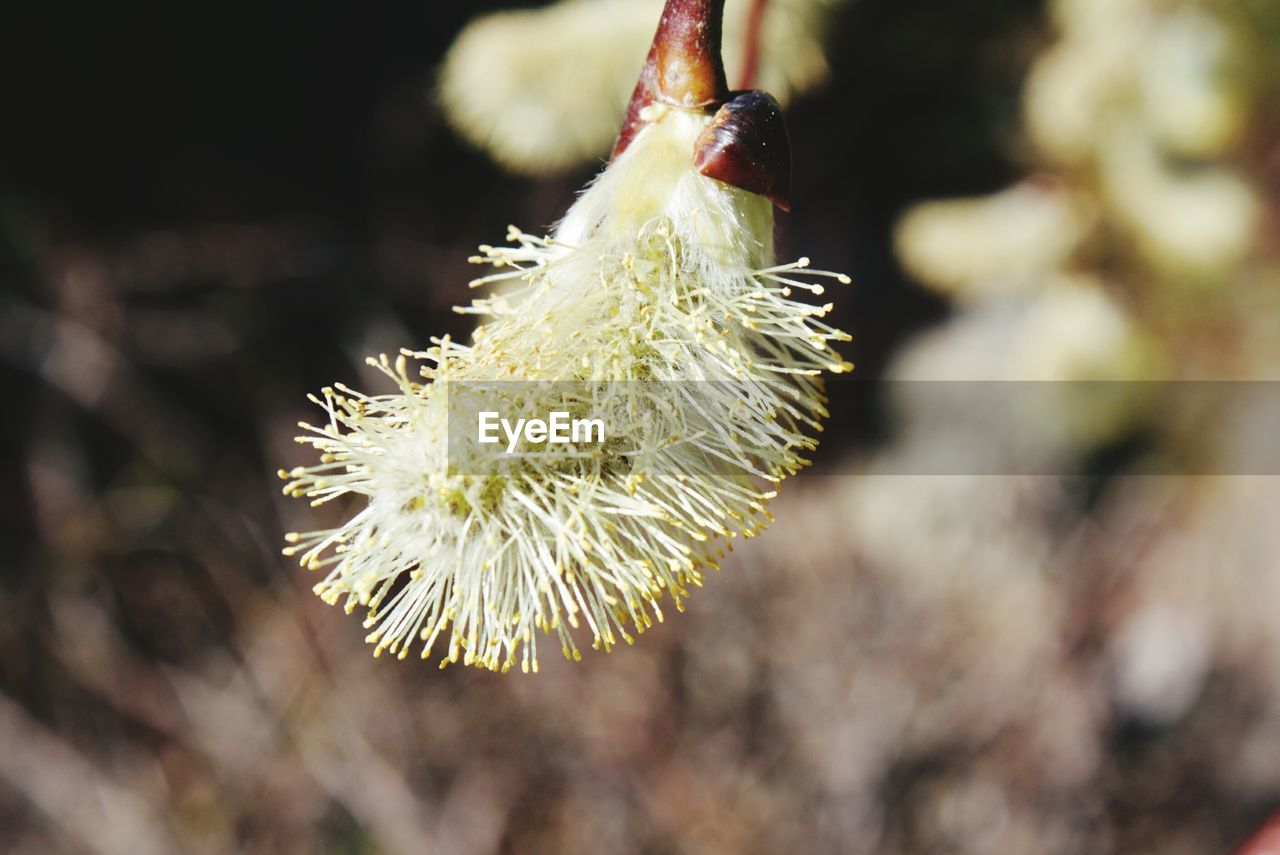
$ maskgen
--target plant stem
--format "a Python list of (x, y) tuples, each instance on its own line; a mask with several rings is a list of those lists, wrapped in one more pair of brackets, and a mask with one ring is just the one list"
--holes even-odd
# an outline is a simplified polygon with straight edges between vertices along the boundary
[(641, 125), (640, 112), (651, 103), (660, 102), (687, 109), (713, 107), (727, 100), (728, 90), (720, 49), (724, 0), (667, 0), (647, 59), (632, 96), (614, 153), (615, 157), (624, 150)]
[(748, 13), (744, 40), (743, 63), (736, 88), (742, 90), (755, 89), (759, 65), (763, 20), (769, 0), (753, 0)]

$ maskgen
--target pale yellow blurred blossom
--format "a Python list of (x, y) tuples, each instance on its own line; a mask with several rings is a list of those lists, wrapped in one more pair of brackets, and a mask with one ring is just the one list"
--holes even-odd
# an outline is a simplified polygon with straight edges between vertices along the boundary
[(913, 208), (896, 226), (895, 245), (909, 274), (964, 303), (1037, 288), (1041, 276), (1062, 266), (1087, 235), (1095, 214), (1088, 200), (1072, 194), (1061, 182), (1035, 177), (991, 196), (924, 203)]
[(460, 133), (510, 170), (534, 174), (558, 170), (607, 155), (638, 70), (643, 63), (661, 0), (565, 0), (544, 8), (501, 12), (477, 18), (460, 33), (445, 59), (439, 78), (439, 97), (447, 118)]
[(1072, 381), (1129, 378), (1142, 361), (1141, 350), (1134, 338), (1134, 330), (1122, 307), (1090, 276), (1061, 274), (1052, 278), (1045, 289), (1032, 298), (991, 299), (963, 313), (956, 321), (922, 334), (894, 364), (889, 374), (894, 380), (1001, 381)]
[(1233, 52), (1239, 50), (1224, 24), (1206, 10), (1191, 6), (1183, 6), (1167, 16), (1151, 35), (1149, 48), (1139, 58), (1138, 78), (1142, 101), (1141, 114), (1153, 137), (1169, 152), (1188, 158), (1210, 158), (1226, 153), (1239, 139), (1247, 116), (1239, 81), (1233, 77)]
[(1065, 0), (1057, 5), (1064, 37), (1036, 62), (1028, 76), (1025, 104), (1028, 131), (1039, 148), (1052, 160), (1065, 166), (1087, 162), (1105, 143), (1106, 135), (1117, 121), (1141, 120), (1144, 130), (1172, 153), (1185, 157), (1218, 157), (1238, 140), (1245, 118), (1244, 99), (1231, 62), (1237, 49), (1225, 24), (1208, 9), (1187, 3), (1164, 4), (1139, 0), (1100, 4), (1078, 0)]
[(1150, 342), (1098, 280), (1086, 275), (1053, 275), (1043, 290), (1033, 295), (988, 300), (965, 311), (948, 324), (925, 333), (909, 345), (891, 367), (888, 375), (899, 391), (898, 409), (905, 422), (924, 422), (956, 435), (962, 431), (964, 417), (974, 420), (976, 447), (992, 443), (983, 421), (993, 416), (963, 396), (954, 401), (939, 391), (936, 381), (974, 383), (974, 394), (983, 395), (1007, 382), (1015, 392), (1008, 401), (991, 392), (1002, 413), (994, 414), (995, 424), (1003, 431), (1015, 424), (1014, 436), (1025, 458), (1041, 458), (1112, 438), (1143, 416), (1143, 403), (1134, 396), (1147, 390), (1145, 384), (1128, 382), (1150, 376), (1159, 366)]
[(1027, 132), (1037, 147), (1052, 163), (1070, 166), (1087, 162), (1094, 151), (1098, 137), (1110, 119), (1106, 105), (1121, 89), (1130, 46), (1126, 39), (1108, 37), (1096, 43), (1062, 42), (1049, 49), (1035, 64), (1029, 73), (1024, 91), (1024, 108)]
[[(770, 519), (764, 506), (781, 480), (802, 467), (826, 412), (818, 374), (852, 368), (829, 345), (849, 337), (820, 320), (832, 307), (801, 302), (795, 295), (823, 293), (822, 281), (848, 281), (847, 277), (808, 269), (808, 259), (780, 266), (773, 264), (772, 206), (768, 199), (704, 176), (693, 167), (694, 143), (712, 119), (708, 112), (655, 104), (645, 110), (646, 125), (575, 203), (551, 237), (541, 239), (512, 228), (509, 248), (484, 247), (474, 261), (497, 269), (476, 283), (506, 282), (507, 290), (460, 310), (485, 317), (470, 347), (444, 338), (428, 351), (374, 362), (399, 386), (393, 394), (368, 396), (337, 385), (318, 399), (328, 418), (299, 439), (321, 452), (321, 463), (282, 473), (288, 493), (321, 503), (352, 493), (363, 501), (346, 524), (290, 536), (289, 553), (328, 574), (315, 589), (327, 602), (368, 609), (369, 642), (402, 657), (419, 645), (423, 657), (442, 644), (444, 659), (497, 670), (538, 668), (538, 631), (554, 635), (566, 658), (580, 658), (572, 630), (580, 626), (605, 651), (663, 617), (661, 599), (669, 595), (677, 608), (734, 537), (755, 535)], [(568, 458), (528, 457), (499, 475), (471, 474), (471, 460), (450, 460), (446, 438), (451, 383), (506, 380), (679, 382), (675, 402), (650, 400), (643, 384), (611, 383), (608, 392), (636, 417), (596, 453)], [(643, 426), (662, 414), (676, 432), (655, 436)], [(547, 412), (563, 401), (563, 385), (546, 385), (546, 396)], [(405, 356), (428, 362), (417, 379)], [(668, 462), (649, 465), (659, 451)]]
[(1130, 237), (1151, 265), (1174, 276), (1191, 274), (1211, 275), (1239, 264), (1253, 248), (1260, 216), (1259, 204), (1247, 183), (1235, 172), (1227, 167), (1206, 166), (1188, 171), (1174, 169), (1139, 128), (1117, 128), (1099, 159), (1103, 197), (1110, 203), (1118, 226)]
[[(561, 0), (543, 8), (499, 12), (478, 18), (460, 33), (446, 57), (439, 78), (439, 97), (448, 120), (461, 134), (511, 171), (530, 174), (554, 172), (604, 157), (614, 139), (662, 5), (662, 0)], [(844, 0), (770, 0), (763, 19), (757, 77), (751, 86), (770, 92), (784, 107), (792, 96), (824, 82), (829, 73), (821, 36), (832, 8)], [(748, 16), (753, 0), (727, 0), (724, 21), (724, 60), (730, 83), (738, 80), (744, 61)]]
[[(1194, 0), (1056, 0), (1052, 8), (1060, 38), (1033, 63), (1023, 91), (1025, 130), (1033, 145), (1032, 176), (1008, 189), (983, 198), (927, 202), (910, 209), (898, 224), (896, 245), (905, 268), (919, 281), (956, 300), (975, 320), (960, 319), (965, 335), (937, 334), (924, 350), (947, 353), (930, 360), (962, 374), (1069, 380), (1095, 376), (1129, 379), (1137, 368), (1169, 367), (1175, 360), (1157, 356), (1154, 342), (1172, 331), (1145, 327), (1196, 317), (1173, 305), (1187, 282), (1225, 284), (1256, 256), (1263, 218), (1261, 201), (1233, 156), (1246, 124), (1244, 80), (1235, 66), (1242, 30), (1222, 5)], [(1012, 341), (995, 318), (1016, 318), (1026, 341)]]
[(1045, 380), (1119, 380), (1132, 378), (1142, 361), (1141, 349), (1135, 336), (1135, 330), (1124, 309), (1098, 282), (1086, 276), (1064, 276), (1057, 279), (1041, 298), (1030, 305), (1018, 331), (1011, 356), (1023, 378)]

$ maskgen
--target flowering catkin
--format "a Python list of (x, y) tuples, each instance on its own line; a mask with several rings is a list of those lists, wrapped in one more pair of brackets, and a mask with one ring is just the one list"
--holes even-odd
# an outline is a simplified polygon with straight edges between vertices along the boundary
[[(821, 295), (819, 280), (846, 276), (808, 269), (808, 260), (773, 266), (771, 201), (709, 177), (694, 169), (692, 152), (711, 118), (707, 111), (656, 103), (644, 108), (644, 126), (574, 205), (550, 238), (538, 238), (511, 228), (508, 247), (483, 247), (473, 261), (496, 269), (473, 284), (499, 286), (493, 294), (459, 310), (483, 317), (470, 345), (439, 338), (429, 350), (370, 360), (397, 384), (397, 392), (372, 397), (337, 385), (316, 399), (328, 418), (298, 439), (320, 451), (320, 463), (283, 472), (286, 493), (322, 503), (349, 493), (364, 497), (364, 507), (339, 528), (290, 534), (286, 553), (327, 574), (315, 590), (327, 602), (367, 608), (368, 641), (403, 658), (418, 641), (423, 659), (442, 644), (444, 664), (459, 661), (492, 669), (538, 670), (538, 632), (554, 634), (567, 658), (581, 658), (571, 630), (585, 624), (595, 646), (607, 650), (663, 617), (661, 598), (670, 596), (676, 608), (736, 536), (752, 536), (770, 520), (764, 506), (781, 480), (802, 467), (825, 412), (819, 374), (852, 368), (828, 344), (849, 338), (821, 320), (832, 309), (792, 299), (799, 290)], [(606, 444), (586, 454), (524, 456), (494, 472), (449, 445), (450, 394), (470, 383), (491, 391), (495, 411), (532, 395), (537, 409), (607, 412), (615, 429)], [(410, 359), (426, 363), (413, 377)]]

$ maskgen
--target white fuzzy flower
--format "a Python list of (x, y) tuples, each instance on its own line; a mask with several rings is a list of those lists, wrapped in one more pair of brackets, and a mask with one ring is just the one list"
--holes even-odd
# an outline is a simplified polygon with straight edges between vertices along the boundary
[[(848, 278), (807, 268), (807, 260), (772, 266), (772, 210), (768, 199), (701, 174), (694, 165), (694, 148), (713, 117), (706, 111), (656, 103), (644, 109), (644, 126), (569, 212), (551, 238), (537, 238), (512, 229), (510, 248), (484, 247), (475, 260), (498, 269), (476, 283), (504, 282), (507, 288), (460, 311), (485, 316), (470, 347), (442, 338), (429, 351), (373, 361), (399, 386), (395, 393), (370, 397), (338, 385), (317, 399), (329, 418), (300, 439), (321, 452), (321, 463), (284, 473), (287, 493), (320, 503), (352, 492), (366, 505), (341, 527), (290, 535), (287, 553), (328, 574), (315, 590), (328, 602), (368, 608), (369, 642), (403, 657), (418, 640), (424, 659), (438, 642), (446, 647), (443, 664), (459, 661), (492, 669), (538, 669), (537, 630), (556, 635), (567, 658), (580, 658), (571, 630), (585, 623), (596, 647), (609, 648), (662, 618), (661, 597), (670, 595), (676, 607), (720, 557), (729, 538), (754, 535), (770, 519), (764, 506), (782, 479), (802, 467), (825, 412), (819, 373), (851, 368), (828, 345), (848, 337), (820, 320), (832, 308), (792, 300), (794, 291), (823, 292), (813, 278)], [(450, 450), (450, 397), (485, 389), (486, 405), (610, 414), (617, 432), (591, 452), (524, 456), (497, 468), (471, 451)], [(420, 378), (410, 376), (409, 357), (427, 361)]]

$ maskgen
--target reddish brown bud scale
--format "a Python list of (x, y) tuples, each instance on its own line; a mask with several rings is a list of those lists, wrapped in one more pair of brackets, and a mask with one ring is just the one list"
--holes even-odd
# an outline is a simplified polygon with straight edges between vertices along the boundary
[(693, 153), (694, 165), (703, 175), (768, 198), (784, 210), (789, 210), (791, 159), (789, 139), (780, 106), (773, 97), (761, 91), (728, 92), (720, 51), (723, 0), (667, 0), (651, 49), (633, 94), (612, 156), (616, 158), (624, 151), (648, 120), (643, 110), (653, 104), (716, 113), (697, 141)]
[(729, 96), (720, 50), (723, 6), (724, 0), (668, 0), (665, 7), (647, 59), (631, 99), (613, 154), (614, 158), (623, 152), (643, 124), (640, 113), (646, 106), (658, 102), (684, 108), (710, 107), (722, 102)]
[(720, 108), (695, 144), (695, 166), (703, 175), (766, 197), (783, 210), (790, 210), (791, 156), (789, 136), (780, 106), (774, 98), (763, 91), (754, 90), (738, 93)]
[(707, 106), (722, 101), (728, 90), (720, 52), (721, 43), (723, 0), (669, 0), (652, 48), (657, 53), (658, 93), (661, 99), (678, 106), (690, 108)]

